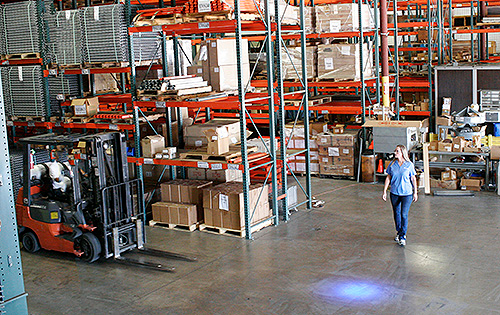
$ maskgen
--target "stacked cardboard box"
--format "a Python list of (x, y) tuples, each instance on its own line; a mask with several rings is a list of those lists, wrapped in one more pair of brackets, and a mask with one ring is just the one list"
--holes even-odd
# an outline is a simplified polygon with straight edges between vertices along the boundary
[[(187, 225), (203, 221), (203, 194), (202, 189), (212, 185), (212, 181), (207, 181), (184, 179), (178, 179), (161, 184), (161, 201), (164, 202), (160, 205), (157, 204), (156, 209), (161, 210), (163, 209), (169, 213), (170, 221), (155, 219), (153, 212), (153, 216), (154, 220), (172, 224), (186, 224), (180, 222), (174, 221), (178, 218), (188, 218), (197, 220)], [(192, 206), (194, 206), (194, 218), (192, 215), (192, 207), (181, 207), (176, 204), (182, 204)], [(179, 213), (180, 215), (173, 215), (173, 213)], [(162, 213), (160, 217), (165, 217)]]
[(238, 119), (214, 119), (202, 124), (196, 124), (188, 126), (184, 129), (184, 142), (186, 148), (190, 148), (205, 147), (208, 143), (207, 138), (204, 132), (211, 129), (217, 129), (215, 128), (223, 129), (225, 128), (227, 133), (227, 137), (232, 145), (241, 141), (240, 126)]
[[(203, 190), (203, 205), (205, 222), (206, 226), (223, 228), (241, 231), (245, 229), (243, 190), (241, 183), (226, 183), (210, 187)], [(269, 206), (268, 195), (268, 186), (256, 185), (251, 185), (250, 188), (248, 201), (251, 214), (251, 224), (257, 223), (271, 216), (271, 210)]]
[(320, 175), (350, 176), (351, 177), (355, 175), (355, 171), (354, 164), (355, 166), (356, 135), (352, 134), (340, 134), (324, 133), (317, 136), (317, 141), (319, 152)]
[(363, 73), (365, 78), (373, 76), (373, 65), (371, 56), (372, 52), (369, 48), (368, 44), (363, 45), (363, 50), (362, 55), (358, 44), (329, 44), (327, 45), (319, 45), (318, 50), (317, 75), (319, 79), (353, 80), (359, 80), (361, 74), (360, 61), (361, 54), (364, 61)]
[[(236, 39), (217, 39), (203, 42), (192, 66), (188, 67), (188, 74), (193, 74), (198, 76), (202, 76), (204, 80), (208, 81), (215, 91), (233, 91), (238, 89), (237, 61), (236, 44)], [(248, 41), (243, 39), (240, 46), (240, 55), (242, 62), (242, 82), (245, 87), (250, 79), (250, 69), (248, 49)]]
[[(281, 56), (282, 64), (282, 75), (284, 79), (302, 79), (302, 58), (301, 47), (287, 47), (287, 49), (283, 48)], [(316, 56), (317, 46), (307, 46), (306, 49), (306, 68), (307, 78), (314, 78), (316, 75)]]
[[(346, 32), (359, 30), (359, 5), (355, 3), (347, 3), (343, 4), (334, 4), (318, 5), (315, 7), (316, 25), (316, 33), (325, 33)], [(374, 27), (373, 16), (370, 12), (371, 10), (368, 4), (362, 4), (362, 21), (363, 29), (370, 29)]]
[[(309, 126), (309, 136), (310, 160), (311, 174), (319, 174), (319, 160), (318, 147), (316, 141), (316, 135), (321, 133), (327, 130), (327, 124), (324, 122), (312, 122)], [(285, 135), (288, 137), (287, 148), (293, 150), (301, 150), (305, 149), (306, 139), (303, 124), (299, 122), (294, 126), (293, 122), (285, 126)], [(306, 164), (305, 162), (306, 158), (305, 154), (299, 154), (286, 159), (291, 171), (298, 173), (306, 173)]]

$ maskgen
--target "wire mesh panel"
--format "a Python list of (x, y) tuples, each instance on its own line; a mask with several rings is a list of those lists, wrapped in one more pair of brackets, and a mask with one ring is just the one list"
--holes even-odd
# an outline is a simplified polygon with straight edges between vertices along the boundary
[(0, 54), (7, 54), (32, 53), (39, 53), (41, 49), (41, 45), (39, 39), (40, 33), (40, 29), (37, 23), (37, 5), (35, 1), (27, 1), (23, 2), (11, 3), (1, 6), (0, 19)]
[(136, 62), (139, 62), (151, 60), (156, 60), (161, 58), (162, 49), (161, 46), (161, 35), (157, 32), (145, 32), (143, 33), (134, 33), (133, 38), (134, 58)]
[(55, 16), (54, 28), (51, 28), (51, 34), (54, 45), (55, 59), (56, 63), (61, 65), (78, 64), (82, 62), (82, 45), (81, 41), (82, 39), (80, 15), (81, 10), (67, 10), (65, 11), (58, 11)]
[(2, 86), (4, 91), (6, 107), (6, 116), (36, 116), (40, 117), (46, 115), (46, 108), (43, 84), (43, 75), (41, 66), (15, 66), (11, 67), (1, 67), (2, 79)]
[(60, 104), (60, 102), (65, 100), (69, 97), (78, 97), (80, 92), (79, 89), (78, 79), (77, 75), (60, 75), (57, 77), (48, 77), (49, 89), (49, 96), (51, 108), (51, 115), (55, 115), (58, 116), (62, 115), (62, 110)]
[(84, 62), (92, 63), (93, 62), (124, 62), (128, 60), (128, 52), (127, 25), (125, 19), (124, 5), (118, 4), (116, 5), (110, 5), (89, 7), (81, 8), (82, 48), (83, 58)]

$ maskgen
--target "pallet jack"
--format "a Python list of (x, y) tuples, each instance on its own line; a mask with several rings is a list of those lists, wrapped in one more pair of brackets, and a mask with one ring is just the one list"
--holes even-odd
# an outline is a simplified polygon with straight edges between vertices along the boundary
[[(143, 192), (142, 180), (129, 178), (125, 136), (117, 131), (88, 135), (71, 134), (67, 135), (46, 134), (20, 139), (24, 152), (23, 186), (19, 191), (16, 203), (16, 210), (20, 239), (25, 250), (32, 253), (37, 252), (40, 248), (74, 254), (84, 261), (91, 263), (101, 258), (114, 258), (115, 262), (169, 272), (176, 268), (158, 263), (123, 257), (124, 253), (134, 251), (143, 254), (188, 261), (196, 261), (196, 257), (145, 248), (145, 213), (143, 204), (139, 198)], [(36, 164), (32, 151), (33, 147), (43, 148), (50, 151), (52, 162)], [(58, 152), (68, 152), (68, 161), (62, 162), (58, 161)]]

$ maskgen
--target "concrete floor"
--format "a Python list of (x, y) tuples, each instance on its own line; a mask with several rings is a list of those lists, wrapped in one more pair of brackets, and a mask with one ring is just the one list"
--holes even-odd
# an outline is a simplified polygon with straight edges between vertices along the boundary
[(150, 247), (196, 255), (198, 262), (164, 261), (176, 267), (176, 273), (164, 273), (121, 265), (111, 262), (100, 262), (90, 265), (76, 261), (73, 256), (49, 252), (30, 254), (23, 251), (22, 256), (29, 310), (33, 314), (303, 314), (500, 314), (500, 198), (493, 193), (480, 192), (474, 197), (440, 197), (422, 196), (411, 208), (407, 247), (402, 249), (393, 241), (394, 229), (390, 204), (380, 200), (382, 186), (313, 178), (313, 192), (326, 202), (325, 208), (300, 211), (294, 214), (289, 222), (266, 228), (256, 234), (253, 241), (199, 232), (187, 232), (148, 228)]

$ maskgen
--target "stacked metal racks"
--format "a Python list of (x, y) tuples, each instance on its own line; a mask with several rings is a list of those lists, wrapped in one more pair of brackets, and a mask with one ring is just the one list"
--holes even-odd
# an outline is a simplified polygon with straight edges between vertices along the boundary
[(139, 63), (144, 61), (148, 61), (161, 59), (162, 50), (161, 45), (161, 35), (157, 32), (146, 32), (142, 33), (133, 33), (133, 42), (134, 60)]
[(54, 26), (51, 30), (51, 38), (54, 42), (55, 62), (60, 65), (80, 64), (82, 61), (82, 39), (80, 15), (81, 11), (79, 10), (68, 10), (64, 11), (58, 11), (55, 16), (55, 21)]
[(40, 37), (42, 30), (38, 17), (37, 2), (33, 1), (11, 3), (0, 6), (0, 54), (5, 55), (31, 53), (40, 53), (42, 45), (40, 42)]
[(77, 75), (60, 75), (57, 77), (48, 77), (49, 91), (49, 95), (51, 110), (51, 115), (56, 116), (62, 116), (63, 114), (60, 104), (60, 102), (65, 100), (69, 97), (78, 97), (80, 92), (79, 86), (78, 79)]
[(47, 112), (47, 106), (45, 102), (45, 92), (42, 68), (39, 64), (35, 66), (27, 66), (5, 67), (0, 68), (2, 76), (2, 85), (4, 96), (6, 116), (34, 116), (39, 117), (46, 116)]
[(120, 4), (108, 5), (81, 8), (82, 47), (83, 61), (87, 63), (102, 62), (126, 62), (128, 59), (128, 39), (127, 26), (125, 16), (124, 5)]

